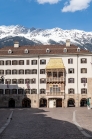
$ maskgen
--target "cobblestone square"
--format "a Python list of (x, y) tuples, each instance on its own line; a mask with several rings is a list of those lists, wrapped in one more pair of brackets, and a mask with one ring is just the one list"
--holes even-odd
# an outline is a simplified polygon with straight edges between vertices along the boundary
[[(48, 108), (42, 108), (38, 109), (36, 108), (28, 108), (24, 109), (20, 108), (15, 108), (17, 109), (0, 109), (0, 129), (3, 127), (12, 111), (13, 111), (13, 114), (9, 124), (5, 129), (0, 135), (0, 139), (85, 139), (92, 138), (92, 109), (88, 110), (87, 108), (54, 108), (50, 109)], [(82, 129), (80, 130), (75, 123), (78, 123)], [(90, 137), (86, 136), (87, 135), (91, 136)], [(86, 132), (86, 135), (85, 134)]]

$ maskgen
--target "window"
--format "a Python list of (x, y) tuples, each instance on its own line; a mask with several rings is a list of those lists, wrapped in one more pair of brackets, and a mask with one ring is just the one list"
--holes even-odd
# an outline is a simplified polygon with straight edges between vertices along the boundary
[(74, 78), (68, 78), (68, 83), (74, 83)]
[(45, 89), (40, 89), (40, 94), (45, 94)]
[(69, 59), (68, 60), (68, 64), (73, 64), (73, 59), (71, 58)]
[(28, 60), (26, 60), (26, 65), (30, 65), (30, 61)]
[(30, 74), (30, 69), (26, 69), (25, 72), (25, 74)]
[(26, 55), (28, 53), (28, 49), (25, 49), (24, 52)]
[(24, 79), (18, 79), (18, 83), (20, 84), (24, 84)]
[(66, 54), (67, 50), (66, 47), (65, 49), (64, 47), (63, 52), (65, 52)]
[(45, 74), (45, 69), (40, 69), (40, 74)]
[(17, 94), (17, 89), (12, 89), (12, 94)]
[(20, 71), (19, 69), (19, 74), (24, 74), (24, 70), (22, 68)]
[(51, 77), (52, 75), (52, 73), (51, 72), (47, 72), (47, 77)]
[(4, 84), (4, 77), (2, 76), (1, 75), (0, 84)]
[(74, 73), (74, 69), (73, 68), (69, 68), (71, 69), (68, 69), (68, 73)]
[(28, 84), (26, 83), (30, 84), (30, 79), (25, 79), (25, 84)]
[(81, 90), (81, 94), (87, 94), (87, 89), (83, 88)]
[(31, 74), (37, 74), (37, 70), (35, 69), (34, 68), (31, 72), (33, 73)]
[(10, 94), (10, 89), (5, 89), (5, 94)]
[(80, 52), (80, 48), (78, 46), (77, 51), (78, 52)]
[(75, 89), (72, 88), (68, 89), (68, 94), (74, 94), (74, 90)]
[(6, 65), (11, 65), (11, 61), (9, 60), (7, 60), (6, 63)]
[(37, 60), (32, 60), (31, 63), (33, 65), (37, 65)]
[(31, 89), (31, 94), (37, 94), (37, 89)]
[(46, 50), (46, 53), (50, 53), (50, 49), (48, 47)]
[(61, 89), (59, 89), (61, 88), (57, 86), (59, 85), (53, 85), (53, 87), (50, 87), (50, 93), (57, 93), (55, 92), (59, 93)]
[(8, 54), (11, 54), (12, 52), (12, 50), (10, 48), (8, 51)]
[(57, 77), (57, 72), (53, 72), (53, 77)]
[(81, 61), (81, 63), (87, 63), (87, 59), (86, 58), (82, 58)]
[(87, 83), (87, 78), (81, 78), (81, 83)]
[(25, 94), (30, 94), (30, 89), (25, 89)]
[(2, 89), (0, 89), (0, 94), (3, 94), (4, 90)]
[(12, 69), (12, 74), (17, 74), (17, 70), (15, 68), (13, 71)]
[(13, 60), (12, 63), (12, 65), (18, 65), (18, 61), (17, 60)]
[(81, 68), (81, 73), (87, 73), (87, 68)]
[(31, 78), (31, 83), (34, 84), (36, 83), (36, 79), (34, 77), (32, 80)]
[(6, 74), (11, 74), (11, 70), (6, 70)]
[(18, 89), (18, 94), (23, 94), (24, 90), (22, 89)]
[[(5, 79), (5, 84), (8, 84), (6, 85), (11, 84), (11, 79)], [(7, 87), (8, 87), (8, 86), (7, 85)]]
[(4, 74), (4, 70), (0, 70), (0, 73), (1, 75)]
[(40, 83), (46, 83), (46, 79), (42, 78), (41, 80), (40, 78)]
[(12, 84), (17, 84), (17, 79), (12, 79)]
[(58, 75), (59, 77), (63, 76), (63, 72), (59, 72)]
[(0, 62), (0, 65), (4, 65), (4, 61), (2, 59)]
[(41, 59), (43, 60), (40, 60), (40, 64), (46, 64), (46, 60), (45, 59)]
[(19, 65), (24, 65), (24, 60), (20, 60), (19, 63)]

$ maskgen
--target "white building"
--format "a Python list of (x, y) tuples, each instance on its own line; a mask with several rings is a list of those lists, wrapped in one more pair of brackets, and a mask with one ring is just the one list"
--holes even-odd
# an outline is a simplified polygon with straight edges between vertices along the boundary
[[(56, 107), (63, 107), (76, 106), (74, 107), (86, 106), (87, 101), (87, 97), (88, 98), (92, 98), (92, 53), (87, 50), (80, 49), (79, 47), (72, 45), (71, 45), (69, 40), (67, 40), (65, 45), (51, 45), (39, 46), (19, 46), (19, 43), (17, 42), (14, 43), (14, 47), (4, 47), (0, 49), (0, 107), (35, 107), (33, 108), (42, 107), (47, 107), (51, 108)], [(92, 103), (91, 99), (90, 99), (90, 103)]]

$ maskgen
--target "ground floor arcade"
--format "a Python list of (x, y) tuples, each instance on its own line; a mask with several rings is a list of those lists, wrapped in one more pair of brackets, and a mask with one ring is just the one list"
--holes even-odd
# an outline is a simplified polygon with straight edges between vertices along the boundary
[(0, 94), (0, 107), (13, 107), (11, 108), (17, 107), (32, 108), (46, 107), (51, 108), (59, 107), (63, 108), (70, 107), (86, 107), (87, 105), (87, 96), (85, 97), (80, 97), (79, 100), (73, 97), (69, 97), (65, 98), (65, 99), (59, 96), (57, 97), (53, 96), (55, 97), (51, 96), (50, 98), (50, 96), (42, 95), (38, 96), (40, 95), (23, 95), (25, 96), (21, 95), (20, 96), (18, 95), (9, 95), (5, 96), (7, 95), (1, 96)]

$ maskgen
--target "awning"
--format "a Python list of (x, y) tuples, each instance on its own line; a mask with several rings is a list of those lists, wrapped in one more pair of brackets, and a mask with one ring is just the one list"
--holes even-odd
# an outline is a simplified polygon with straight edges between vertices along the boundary
[(64, 61), (60, 58), (50, 58), (50, 59), (46, 67), (46, 69), (62, 69), (63, 68), (64, 69), (65, 68), (63, 62)]

